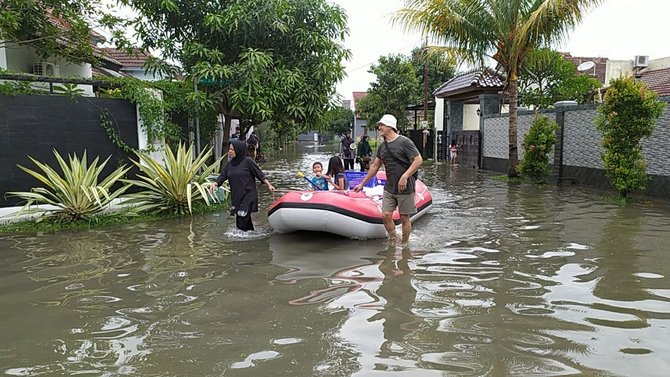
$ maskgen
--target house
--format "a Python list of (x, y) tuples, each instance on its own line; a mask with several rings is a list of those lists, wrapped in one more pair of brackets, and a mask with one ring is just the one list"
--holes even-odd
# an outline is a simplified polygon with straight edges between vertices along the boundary
[(360, 136), (368, 133), (367, 124), (367, 119), (363, 119), (360, 114), (357, 110), (357, 102), (368, 94), (367, 92), (361, 92), (352, 92), (353, 99), (354, 121), (354, 126), (352, 132), (352, 137), (355, 139)]
[[(50, 58), (46, 59), (39, 56), (33, 47), (8, 43), (0, 46), (0, 68), (9, 71), (19, 73), (27, 73), (40, 76), (65, 77), (92, 79), (95, 68), (92, 63), (73, 63), (61, 58)], [(94, 56), (99, 59), (97, 65), (102, 69), (110, 71), (118, 71), (123, 66), (120, 62), (108, 56), (95, 46), (93, 46)], [(77, 85), (83, 91), (82, 95), (87, 96), (94, 96), (93, 87), (90, 85)], [(49, 90), (49, 84), (45, 83), (34, 83), (32, 87)], [(92, 37), (92, 43), (97, 43), (99, 37)]]
[(606, 88), (613, 79), (625, 76), (633, 76), (647, 84), (650, 90), (654, 91), (660, 96), (670, 96), (670, 57), (651, 59), (644, 55), (636, 56), (631, 60), (616, 60), (600, 57), (579, 57), (573, 56), (569, 53), (562, 53), (565, 59), (576, 64), (578, 71), (592, 76), (599, 80), (603, 85)]
[(501, 93), (504, 88), (504, 80), (501, 75), (490, 68), (478, 68), (457, 75), (437, 88), (433, 93), (435, 100), (435, 125), (437, 130), (446, 130), (449, 135), (453, 131), (480, 130), (481, 117), (486, 114), (498, 114), (502, 112)]
[(120, 49), (112, 48), (101, 48), (101, 51), (108, 57), (121, 63), (121, 67), (116, 71), (119, 75), (133, 77), (146, 81), (151, 81), (160, 80), (164, 78), (160, 73), (156, 74), (150, 73), (145, 71), (144, 66), (146, 62), (153, 58), (151, 54), (145, 51), (138, 49), (134, 49), (129, 52)]
[(656, 92), (660, 96), (670, 96), (670, 67), (666, 67), (668, 68), (664, 68), (648, 71), (640, 72), (640, 80), (646, 83), (650, 90)]
[[(29, 45), (14, 43), (6, 41), (0, 44), (0, 68), (14, 73), (26, 73), (44, 76), (92, 79), (94, 70), (93, 62), (81, 63), (74, 63), (59, 57), (44, 58), (37, 54), (35, 48)], [(97, 46), (105, 41), (104, 35), (92, 31), (89, 38), (93, 54), (97, 60), (96, 65), (105, 70), (118, 71), (123, 66), (120, 62), (106, 54)], [(68, 30), (70, 26), (62, 20), (49, 14), (49, 22), (62, 30)], [(93, 87), (89, 85), (78, 85), (84, 96), (94, 96)], [(33, 83), (32, 86), (37, 89), (41, 88), (51, 92), (53, 85), (45, 83)], [(58, 40), (62, 44), (67, 44), (66, 40)]]

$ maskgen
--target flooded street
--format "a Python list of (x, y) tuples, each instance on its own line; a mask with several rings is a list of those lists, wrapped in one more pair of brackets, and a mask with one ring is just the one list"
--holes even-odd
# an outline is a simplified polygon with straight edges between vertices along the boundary
[[(267, 223), (267, 208), (273, 197), (261, 186), (262, 210), (253, 218), (258, 231), (245, 234), (235, 230), (234, 219), (222, 212), (190, 218), (59, 234), (0, 236), (0, 372), (6, 375), (271, 376), (569, 376), (667, 376), (670, 362), (670, 202), (642, 202), (621, 206), (603, 199), (603, 193), (585, 188), (507, 184), (495, 179), (496, 174), (459, 166), (425, 165), (425, 179), (434, 201), (431, 211), (416, 223), (408, 247), (387, 247), (385, 240), (356, 241), (323, 234), (273, 234)], [(310, 172), (313, 161), (327, 162), (332, 149), (305, 148), (287, 151), (261, 166), (277, 189), (305, 188), (296, 171)]]

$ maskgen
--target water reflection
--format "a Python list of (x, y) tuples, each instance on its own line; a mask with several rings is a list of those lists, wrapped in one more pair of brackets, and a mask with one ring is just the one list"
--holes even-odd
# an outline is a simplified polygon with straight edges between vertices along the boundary
[[(670, 241), (670, 206), (666, 203), (609, 204), (590, 191), (567, 187), (511, 185), (495, 180), (491, 174), (459, 166), (435, 165), (426, 168), (426, 178), (435, 199), (432, 211), (416, 224), (409, 247), (388, 247), (383, 240), (354, 241), (322, 234), (272, 235), (262, 211), (256, 219), (262, 230), (249, 236), (230, 232), (235, 227), (224, 212), (186, 219), (52, 235), (0, 236), (0, 299), (5, 310), (0, 311), (0, 357), (5, 375), (224, 375), (365, 376), (372, 375), (443, 376), (664, 375), (670, 364), (670, 261), (665, 252)], [(334, 152), (327, 147), (305, 153), (291, 152), (263, 168), (281, 188), (303, 188), (294, 171), (308, 170), (314, 160), (326, 160)], [(261, 192), (261, 204), (268, 205), (273, 197)]]

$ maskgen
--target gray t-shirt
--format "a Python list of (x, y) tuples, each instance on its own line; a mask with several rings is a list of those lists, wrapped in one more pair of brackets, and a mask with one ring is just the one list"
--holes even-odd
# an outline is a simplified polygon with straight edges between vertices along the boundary
[(392, 141), (386, 143), (382, 142), (378, 147), (376, 156), (381, 159), (384, 165), (386, 173), (386, 183), (383, 189), (392, 194), (407, 194), (415, 192), (415, 180), (412, 176), (408, 180), (406, 191), (398, 192), (398, 182), (401, 176), (406, 172), (414, 158), (419, 155), (418, 149), (410, 139), (399, 134), (398, 137)]

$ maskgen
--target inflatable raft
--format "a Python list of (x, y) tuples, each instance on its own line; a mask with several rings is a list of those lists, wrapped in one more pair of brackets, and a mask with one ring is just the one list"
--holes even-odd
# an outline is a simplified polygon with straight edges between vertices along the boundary
[[(381, 205), (382, 207), (383, 184), (385, 180), (385, 172), (378, 173), (371, 187), (366, 187), (362, 192), (346, 191), (289, 191), (271, 204), (267, 214), (270, 226), (279, 233), (289, 233), (299, 231), (315, 231), (332, 233), (351, 238), (361, 239), (384, 238), (388, 236), (383, 225)], [(416, 184), (415, 201), (418, 212), (411, 216), (411, 221), (414, 222), (428, 212), (432, 204), (432, 197), (428, 189), (422, 181), (417, 180)], [(396, 225), (400, 225), (400, 218), (397, 209), (393, 214), (393, 219)], [(350, 184), (354, 185), (357, 180), (349, 174), (357, 172), (347, 172)]]

